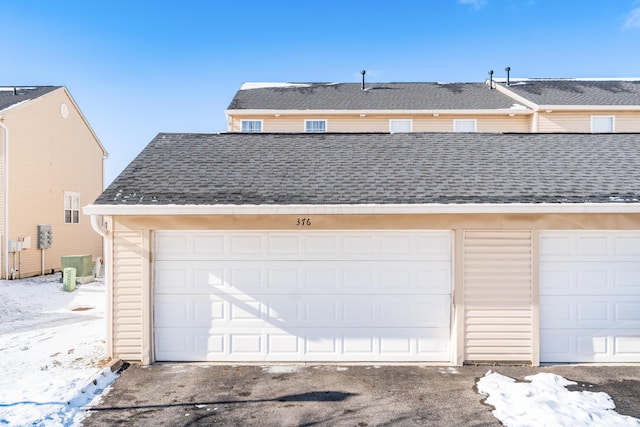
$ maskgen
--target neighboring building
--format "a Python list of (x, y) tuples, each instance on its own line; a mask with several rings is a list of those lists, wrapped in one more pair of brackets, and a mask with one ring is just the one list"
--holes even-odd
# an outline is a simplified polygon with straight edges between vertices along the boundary
[(231, 133), (223, 134), (159, 134), (84, 213), (103, 218), (105, 227), (96, 229), (106, 237), (108, 301), (108, 356), (132, 361), (311, 362), (426, 362), (457, 365), (467, 362), (640, 362), (640, 134), (497, 134), (485, 133), (259, 134)]
[(364, 86), (353, 83), (245, 83), (237, 92), (226, 111), (229, 132), (453, 132), (498, 132), (502, 131), (528, 132), (532, 110), (482, 83), (372, 83)]
[(362, 85), (354, 83), (244, 83), (236, 94), (226, 112), (229, 132), (469, 132), (583, 132), (587, 133), (624, 132), (640, 132), (640, 79), (514, 79), (508, 80), (497, 79), (481, 83), (374, 83)]
[[(24, 277), (60, 270), (62, 256), (90, 254), (96, 259), (102, 256), (102, 238), (92, 231), (88, 216), (82, 214), (79, 207), (92, 201), (103, 191), (103, 161), (107, 153), (66, 88), (61, 86), (43, 86), (39, 87), (0, 87), (0, 194), (1, 278)], [(48, 249), (38, 249), (38, 225), (50, 225), (52, 233), (52, 244)]]
[(532, 110), (530, 132), (589, 132), (593, 133), (626, 132), (640, 132), (640, 79), (510, 79), (508, 85), (506, 80), (495, 81), (495, 88)]

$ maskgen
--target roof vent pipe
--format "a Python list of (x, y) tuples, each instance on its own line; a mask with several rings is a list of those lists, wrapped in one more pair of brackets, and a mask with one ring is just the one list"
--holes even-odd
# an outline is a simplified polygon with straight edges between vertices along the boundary
[(362, 78), (362, 83), (361, 90), (365, 91), (365, 78), (366, 70), (362, 70), (361, 72)]
[(493, 75), (494, 71), (492, 70), (491, 70), (488, 72), (489, 76), (489, 88), (492, 89), (493, 89)]
[(17, 87), (13, 87), (13, 96), (16, 96), (17, 94)]
[(506, 73), (507, 71), (506, 84), (508, 86), (510, 86), (510, 71), (511, 69), (508, 65), (505, 69)]

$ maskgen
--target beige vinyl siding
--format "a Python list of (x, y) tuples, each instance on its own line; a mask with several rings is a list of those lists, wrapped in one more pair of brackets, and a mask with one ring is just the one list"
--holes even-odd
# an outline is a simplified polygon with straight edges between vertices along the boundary
[(453, 132), (453, 119), (477, 119), (477, 132), (528, 132), (530, 128), (530, 119), (528, 115), (515, 115), (511, 118), (508, 114), (496, 115), (455, 115), (447, 114), (443, 115), (423, 114), (392, 115), (388, 114), (367, 114), (363, 116), (356, 114), (349, 114), (331, 115), (324, 114), (320, 115), (282, 115), (278, 117), (271, 115), (263, 115), (234, 117), (230, 123), (230, 132), (241, 132), (241, 120), (263, 120), (263, 132), (304, 132), (304, 121), (318, 119), (327, 120), (327, 131), (339, 133), (360, 132), (389, 132), (389, 119), (403, 119), (412, 120), (412, 132)]
[[(31, 237), (31, 248), (21, 251), (20, 277), (24, 277), (41, 274), (41, 252), (37, 247), (37, 224), (47, 224), (52, 226), (53, 242), (51, 248), (45, 251), (45, 272), (59, 270), (61, 257), (67, 255), (90, 254), (95, 259), (102, 256), (102, 238), (91, 228), (89, 216), (80, 213), (79, 224), (64, 224), (64, 191), (80, 193), (80, 207), (92, 203), (103, 191), (103, 150), (65, 89), (60, 88), (41, 97), (2, 113), (10, 130), (9, 177), (9, 240), (16, 240), (21, 237)], [(60, 113), (63, 102), (68, 107), (68, 117), (64, 118)], [(10, 269), (14, 261), (10, 259)]]
[(532, 272), (533, 268), (532, 232), (526, 231), (466, 231), (464, 235), (463, 266), (464, 336), (464, 361), (534, 361), (533, 346)]
[[(611, 112), (602, 114), (598, 112), (597, 115), (609, 115), (615, 117), (615, 132), (625, 133), (626, 132), (640, 132), (640, 111), (636, 112)], [(596, 116), (596, 113), (592, 114)]]
[(143, 336), (143, 330), (144, 282), (145, 278), (144, 271), (147, 261), (143, 256), (143, 235), (141, 231), (113, 231), (113, 270), (112, 274), (114, 283), (112, 307), (113, 311), (112, 338), (113, 357), (128, 360), (142, 360), (143, 344), (146, 340)]
[(539, 113), (538, 126), (538, 131), (543, 133), (564, 132), (591, 133), (591, 116), (611, 116), (615, 117), (614, 122), (615, 127), (614, 132), (640, 132), (640, 112), (631, 112), (609, 111), (603, 110), (601, 111), (554, 111), (550, 112), (542, 111)]

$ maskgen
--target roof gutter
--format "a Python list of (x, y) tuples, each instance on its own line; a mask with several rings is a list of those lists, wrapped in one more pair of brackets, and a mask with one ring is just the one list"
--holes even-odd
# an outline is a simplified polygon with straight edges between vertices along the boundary
[(9, 223), (9, 208), (8, 210), (9, 202), (9, 186), (8, 188), (9, 178), (9, 129), (3, 122), (5, 118), (0, 115), (0, 127), (4, 132), (4, 161), (3, 170), (4, 174), (3, 179), (3, 183), (4, 203), (2, 215), (3, 215), (4, 223), (3, 238), (0, 244), (1, 253), (4, 260), (4, 268), (5, 272), (4, 276), (5, 280), (9, 278), (9, 266), (8, 245)]
[(227, 117), (232, 116), (265, 115), (302, 115), (306, 116), (313, 115), (333, 115), (337, 114), (344, 115), (352, 114), (383, 115), (391, 115), (395, 116), (402, 115), (427, 114), (437, 114), (466, 115), (470, 114), (479, 115), (485, 115), (508, 114), (529, 115), (533, 113), (532, 109), (523, 107), (517, 108), (481, 109), (402, 109), (392, 110), (382, 109), (378, 110), (372, 109), (361, 109), (345, 110), (329, 109), (307, 110), (287, 110), (265, 109), (224, 110)]
[[(90, 216), (90, 220), (92, 228), (100, 235), (104, 238), (107, 238), (108, 234), (107, 228), (102, 224), (99, 223), (98, 218), (99, 214), (91, 214)], [(86, 209), (85, 212), (86, 214)]]
[(84, 213), (92, 216), (92, 225), (94, 216), (99, 215), (145, 216), (172, 215), (222, 215), (263, 214), (267, 215), (304, 214), (410, 214), (499, 214), (520, 213), (524, 214), (543, 213), (640, 213), (640, 202), (620, 202), (616, 203), (545, 203), (531, 204), (527, 203), (495, 204), (484, 203), (470, 204), (388, 204), (324, 205), (169, 205), (88, 205), (83, 208)]

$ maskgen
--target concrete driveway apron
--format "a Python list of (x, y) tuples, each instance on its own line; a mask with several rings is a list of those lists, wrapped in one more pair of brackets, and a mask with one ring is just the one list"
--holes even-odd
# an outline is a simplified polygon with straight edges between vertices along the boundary
[(604, 391), (612, 397), (619, 413), (640, 418), (640, 366), (557, 366), (537, 368), (514, 366), (489, 367), (485, 366), (446, 367), (420, 366), (336, 366), (326, 365), (304, 366), (241, 366), (198, 364), (159, 364), (145, 367), (133, 365), (124, 371), (98, 405), (92, 407), (83, 423), (85, 427), (121, 425), (187, 426), (210, 425), (274, 426), (380, 426), (387, 425), (420, 426), (501, 426), (491, 412), (493, 408), (483, 403), (485, 396), (477, 394), (476, 383), (489, 369), (519, 380), (539, 372), (552, 372), (577, 382), (576, 391), (587, 386), (589, 391)]

